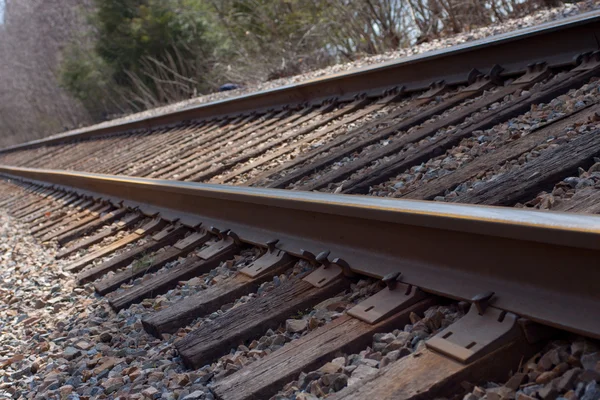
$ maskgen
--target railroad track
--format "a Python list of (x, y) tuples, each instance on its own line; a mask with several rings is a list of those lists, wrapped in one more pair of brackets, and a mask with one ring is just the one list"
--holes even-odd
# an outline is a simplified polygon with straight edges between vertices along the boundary
[[(174, 346), (185, 367), (203, 372), (199, 379), (210, 388), (199, 398), (242, 399), (267, 398), (420, 398), (449, 397), (469, 391), (478, 398), (554, 399), (569, 392), (592, 399), (593, 382), (600, 381), (600, 367), (591, 363), (593, 345), (579, 351), (577, 338), (535, 355), (549, 339), (569, 333), (600, 339), (599, 252), (600, 213), (600, 80), (600, 59), (594, 34), (600, 31), (600, 15), (590, 15), (427, 56), (171, 114), (29, 143), (0, 151), (0, 205), (27, 226), (40, 242), (60, 248), (56, 258), (65, 259), (78, 284), (92, 286), (116, 312), (132, 308), (140, 311), (145, 332), (160, 339), (179, 337)], [(511, 392), (477, 391), (470, 385), (495, 379)], [(204, 283), (195, 293), (181, 294), (191, 281)], [(541, 208), (564, 213), (533, 211), (519, 208)]]

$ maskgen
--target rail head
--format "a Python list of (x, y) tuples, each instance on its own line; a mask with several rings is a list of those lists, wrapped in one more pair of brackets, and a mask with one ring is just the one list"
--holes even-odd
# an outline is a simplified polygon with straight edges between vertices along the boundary
[(272, 239), (279, 239), (278, 247), (291, 254), (303, 257), (329, 250), (332, 258), (341, 258), (354, 272), (380, 278), (392, 272), (401, 272), (404, 281), (436, 294), (466, 300), (488, 291), (495, 291), (494, 306), (548, 324), (578, 333), (600, 338), (600, 293), (597, 289), (600, 273), (598, 262), (600, 251), (600, 216), (569, 214), (491, 207), (328, 194), (201, 184), (72, 172), (6, 167), (2, 166), (0, 172), (4, 176), (58, 186), (137, 207), (150, 216), (160, 212), (161, 217), (170, 221), (177, 220), (189, 226), (213, 226), (223, 231), (230, 230), (244, 242), (263, 246)]
[[(90, 173), (0, 166), (0, 172), (7, 175), (92, 192), (101, 196), (127, 200), (132, 202), (193, 215), (206, 216), (208, 212), (218, 211), (206, 207), (206, 202), (219, 202), (219, 208), (231, 208), (228, 204), (244, 204), (244, 210), (251, 214), (251, 207), (271, 207), (290, 212), (308, 212), (353, 219), (358, 223), (369, 221), (380, 221), (394, 224), (451, 231), (544, 243), (552, 245), (600, 250), (600, 216), (488, 206), (362, 196), (343, 195), (324, 193), (197, 183), (191, 182), (108, 175)], [(184, 202), (174, 200), (175, 198), (184, 199)], [(258, 225), (259, 221), (247, 221)]]
[(570, 64), (577, 55), (598, 50), (596, 37), (600, 29), (600, 11), (593, 11), (573, 17), (478, 40), (468, 43), (387, 62), (374, 66), (368, 66), (277, 88), (185, 108), (181, 110), (153, 116), (147, 116), (114, 123), (109, 122), (1, 149), (0, 153), (104, 135), (169, 125), (188, 120), (193, 120), (245, 113), (288, 105), (295, 105), (307, 102), (316, 102), (333, 97), (351, 97), (361, 93), (375, 92), (379, 93), (388, 88), (402, 85), (407, 92), (426, 89), (432, 82), (443, 80), (450, 84), (466, 84), (469, 72), (474, 68), (486, 73), (497, 63), (504, 68), (503, 74), (509, 75), (525, 72), (527, 65), (538, 62), (546, 62), (553, 67)]

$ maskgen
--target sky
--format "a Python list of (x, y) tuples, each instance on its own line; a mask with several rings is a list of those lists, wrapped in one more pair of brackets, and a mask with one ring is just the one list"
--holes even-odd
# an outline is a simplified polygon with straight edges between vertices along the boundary
[(4, 20), (4, 4), (5, 6), (4, 0), (0, 0), (0, 24), (3, 24)]

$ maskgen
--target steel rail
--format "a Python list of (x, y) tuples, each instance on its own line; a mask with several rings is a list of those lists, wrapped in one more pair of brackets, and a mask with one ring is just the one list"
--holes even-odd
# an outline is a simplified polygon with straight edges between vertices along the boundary
[(315, 254), (325, 250), (331, 250), (331, 257), (344, 260), (354, 272), (380, 278), (391, 272), (400, 271), (404, 281), (429, 292), (466, 301), (489, 290), (496, 293), (492, 302), (495, 306), (542, 323), (600, 339), (600, 263), (600, 216), (558, 213), (502, 208), (291, 191), (202, 184), (94, 174), (0, 166), (0, 175), (50, 185), (138, 208), (147, 215), (159, 214), (169, 221), (177, 220), (189, 226), (213, 226), (222, 230), (230, 229), (244, 242), (261, 246), (273, 239), (279, 239), (278, 247), (296, 256), (307, 257), (303, 249)]
[(465, 84), (469, 73), (473, 68), (485, 73), (497, 64), (505, 68), (501, 75), (508, 76), (525, 72), (528, 64), (545, 61), (552, 67), (560, 67), (572, 63), (574, 58), (583, 53), (599, 50), (598, 41), (600, 34), (600, 11), (594, 11), (566, 19), (491, 37), (456, 46), (349, 71), (282, 87), (191, 107), (178, 111), (155, 116), (139, 118), (116, 124), (102, 124), (1, 149), (0, 153), (104, 135), (168, 125), (183, 121), (260, 111), (308, 102), (318, 102), (330, 97), (350, 98), (359, 93), (379, 94), (383, 91), (395, 86), (403, 86), (407, 92), (426, 89), (432, 82), (443, 80), (452, 85)]

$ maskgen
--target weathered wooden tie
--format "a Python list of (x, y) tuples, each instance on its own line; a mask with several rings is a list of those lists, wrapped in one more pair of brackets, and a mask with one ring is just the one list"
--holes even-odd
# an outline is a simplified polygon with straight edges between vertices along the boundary
[(150, 278), (136, 285), (121, 292), (115, 292), (108, 295), (107, 297), (112, 308), (117, 311), (133, 304), (162, 293), (177, 285), (179, 281), (190, 279), (202, 273), (207, 272), (218, 266), (220, 262), (224, 261), (232, 257), (239, 249), (239, 245), (231, 238), (227, 236), (222, 236), (221, 240), (205, 247), (192, 256), (187, 258), (182, 264), (157, 274)]
[(22, 201), (29, 198), (29, 196), (32, 196), (32, 193), (39, 189), (32, 187), (20, 187), (20, 191), (15, 192), (7, 188), (3, 194), (2, 198), (0, 202), (0, 207), (5, 208), (12, 214), (12, 206), (17, 200)]
[(195, 166), (202, 161), (204, 157), (209, 155), (213, 152), (221, 150), (225, 147), (226, 143), (235, 142), (243, 138), (256, 136), (262, 133), (270, 131), (283, 124), (288, 123), (294, 124), (301, 120), (309, 110), (305, 108), (303, 111), (289, 115), (286, 110), (276, 114), (275, 118), (269, 118), (262, 120), (253, 115), (241, 118), (238, 124), (225, 126), (221, 133), (216, 133), (212, 135), (203, 142), (201, 146), (190, 150), (180, 155), (179, 159), (169, 165), (164, 165), (148, 176), (152, 177), (169, 177), (183, 173), (191, 166)]
[[(342, 276), (341, 268), (331, 265), (326, 273), (335, 273), (329, 277), (322, 277), (323, 267), (316, 270), (303, 279), (294, 278), (282, 284), (264, 296), (256, 298), (228, 312), (212, 321), (201, 326), (176, 343), (176, 347), (184, 363), (191, 368), (197, 368), (210, 363), (225, 353), (252, 338), (262, 334), (269, 329), (276, 329), (278, 325), (295, 312), (311, 307), (323, 300), (336, 294), (345, 289), (349, 284), (349, 280)], [(317, 287), (312, 282), (319, 283)]]
[[(237, 146), (232, 146), (230, 149), (221, 142), (217, 154), (207, 157), (203, 160), (198, 160), (199, 162), (195, 163), (193, 167), (186, 171), (178, 174), (178, 179), (187, 180), (198, 180), (207, 175), (216, 168), (221, 168), (215, 166), (223, 162), (223, 165), (227, 164), (227, 160), (231, 157), (235, 157), (248, 148), (248, 140), (257, 143), (266, 143), (269, 139), (278, 135), (282, 132), (278, 129), (266, 129), (258, 131), (255, 135), (243, 135), (244, 139), (238, 137), (236, 142)], [(318, 109), (313, 110), (304, 115), (300, 118), (295, 119), (295, 121), (282, 127), (286, 132), (304, 123), (309, 121), (319, 115), (330, 112), (336, 104), (333, 100), (330, 102), (325, 102), (323, 106)], [(227, 148), (227, 150), (222, 149)]]
[(313, 331), (297, 340), (288, 343), (283, 347), (249, 366), (218, 382), (213, 389), (220, 400), (246, 400), (262, 398), (268, 398), (273, 395), (285, 384), (294, 379), (303, 371), (308, 371), (318, 368), (328, 360), (334, 358), (336, 354), (343, 352), (349, 354), (356, 353), (370, 345), (374, 334), (380, 332), (385, 332), (403, 328), (406, 324), (410, 323), (410, 313), (422, 314), (426, 309), (435, 304), (436, 299), (430, 298), (409, 306), (373, 325), (347, 315), (338, 318), (332, 322)]
[[(370, 114), (375, 113), (397, 101), (404, 95), (402, 89), (394, 89), (392, 93), (366, 106), (362, 109), (349, 115), (325, 128), (319, 130), (301, 140), (294, 142), (294, 146), (286, 146), (263, 157), (259, 160), (237, 170), (232, 172), (230, 176), (224, 178), (223, 183), (227, 182), (235, 177), (245, 173), (258, 166), (263, 165), (294, 150), (296, 148), (307, 144), (314, 140), (325, 137), (325, 136), (338, 130), (342, 130), (348, 125)], [(250, 179), (245, 181), (243, 185), (250, 186), (259, 183), (263, 183), (266, 178), (289, 167), (291, 162), (287, 162), (275, 167), (266, 169)], [(353, 136), (350, 132), (343, 132), (328, 143), (342, 139), (349, 140)], [(307, 156), (307, 152), (294, 158), (295, 161), (299, 159)], [(321, 148), (329, 144), (324, 144)]]
[(76, 219), (82, 217), (99, 208), (102, 204), (96, 203), (92, 200), (81, 199), (83, 202), (76, 202), (69, 206), (62, 209), (60, 213), (56, 213), (57, 218), (49, 217), (46, 222), (32, 228), (30, 232), (35, 238), (40, 238), (50, 232), (65, 226)]
[[(274, 143), (271, 148), (281, 144), (280, 148), (262, 156), (245, 165), (240, 168), (229, 170), (221, 179), (211, 181), (214, 183), (222, 184), (240, 175), (251, 171), (258, 167), (267, 163), (283, 155), (293, 151), (297, 148), (337, 130), (346, 125), (370, 113), (378, 110), (382, 108), (390, 101), (399, 95), (386, 96), (387, 101), (382, 101), (372, 105), (366, 106), (370, 101), (365, 97), (356, 100), (348, 107), (352, 108), (347, 111), (348, 115), (337, 117), (342, 119), (334, 122), (322, 129), (318, 125), (310, 129), (302, 129), (307, 132), (315, 131), (305, 135), (301, 132), (293, 136), (293, 146), (287, 145), (282, 145), (282, 143), (292, 139), (284, 137)], [(297, 137), (303, 135), (302, 139)]]
[(582, 134), (569, 142), (551, 150), (544, 151), (540, 156), (521, 166), (509, 171), (494, 179), (481, 184), (472, 190), (464, 193), (453, 199), (454, 202), (471, 203), (491, 205), (513, 205), (518, 202), (530, 198), (543, 190), (551, 190), (554, 182), (576, 174), (579, 167), (592, 166), (594, 157), (600, 155), (600, 129), (596, 129), (588, 133)]
[[(315, 150), (308, 155), (285, 165), (285, 169), (303, 162), (302, 167), (271, 182), (266, 186), (272, 188), (283, 188), (307, 175), (311, 174), (324, 167), (354, 153), (358, 152), (365, 147), (377, 142), (399, 131), (406, 130), (427, 120), (466, 99), (466, 94), (455, 94), (451, 99), (447, 99), (439, 104), (431, 103), (441, 91), (445, 91), (445, 86), (433, 85), (429, 91), (401, 108), (396, 112), (381, 119), (360, 128)], [(380, 126), (384, 126), (374, 134), (363, 136), (364, 132)], [(346, 141), (356, 136), (361, 139), (346, 145)], [(330, 151), (327, 156), (320, 156), (324, 151)]]
[(171, 224), (162, 229), (161, 231), (155, 234), (145, 243), (120, 254), (96, 266), (85, 270), (78, 274), (77, 279), (79, 284), (94, 280), (108, 272), (113, 271), (128, 265), (137, 258), (153, 252), (158, 249), (169, 245), (178, 240), (190, 230), (186, 227), (178, 224)]
[(92, 245), (100, 242), (104, 239), (124, 229), (126, 229), (141, 221), (145, 217), (140, 213), (134, 212), (129, 215), (126, 215), (122, 220), (118, 222), (112, 227), (106, 229), (102, 229), (94, 235), (77, 242), (59, 252), (55, 257), (58, 259), (66, 257), (71, 254)]
[[(43, 197), (38, 197), (34, 200), (31, 203), (27, 208), (22, 208), (18, 211), (13, 211), (12, 213), (14, 217), (24, 220), (23, 222), (31, 226), (32, 221), (27, 220), (30, 216), (42, 212), (42, 216), (48, 210), (58, 206), (56, 210), (60, 212), (56, 216), (61, 216), (60, 211), (64, 208), (80, 201), (82, 199), (77, 198), (72, 202), (63, 206), (63, 202), (67, 195), (65, 192), (59, 192), (52, 195)], [(56, 219), (55, 213), (49, 215)]]
[(22, 220), (21, 222), (27, 224), (33, 223), (37, 219), (53, 213), (58, 210), (71, 204), (77, 200), (79, 196), (74, 194), (68, 195), (64, 192), (64, 196), (58, 196), (51, 202), (46, 203), (45, 206), (42, 201), (38, 208), (34, 213), (28, 213), (23, 212), (14, 215), (18, 218)]
[(94, 231), (99, 228), (116, 220), (123, 217), (127, 214), (127, 208), (119, 208), (103, 214), (97, 219), (93, 220), (78, 228), (62, 234), (56, 238), (57, 242), (60, 246), (66, 246), (64, 245), (82, 236)]
[(509, 160), (516, 159), (521, 155), (532, 150), (537, 146), (547, 141), (552, 136), (573, 124), (584, 123), (600, 109), (598, 105), (581, 109), (563, 117), (544, 124), (533, 130), (527, 135), (519, 138), (487, 154), (482, 155), (465, 165), (444, 176), (423, 184), (412, 191), (405, 193), (402, 197), (408, 198), (429, 200), (450, 190), (462, 183)]
[(32, 190), (25, 190), (17, 195), (10, 196), (2, 202), (2, 207), (5, 208), (13, 215), (21, 209), (32, 205), (44, 198), (44, 193), (45, 191), (40, 188), (32, 188)]
[[(21, 196), (17, 196), (13, 198), (9, 198), (4, 207), (9, 208), (12, 214), (18, 217), (20, 216), (20, 212), (26, 210), (30, 212), (34, 211), (38, 208), (40, 203), (45, 204), (43, 200), (47, 199), (50, 201), (54, 198), (58, 198), (65, 193), (53, 190), (54, 189), (40, 188), (30, 192), (26, 192)], [(32, 208), (32, 210), (27, 210), (28, 208)]]
[(591, 187), (579, 189), (572, 198), (565, 200), (561, 200), (558, 205), (553, 206), (551, 210), (554, 211), (573, 212), (595, 214), (600, 213), (600, 189)]
[[(432, 140), (419, 148), (416, 152), (407, 152), (398, 154), (384, 161), (376, 168), (365, 175), (346, 182), (346, 189), (342, 192), (347, 194), (362, 193), (368, 193), (370, 187), (379, 184), (403, 171), (428, 159), (456, 145), (463, 139), (480, 130), (486, 130), (528, 111), (533, 104), (547, 103), (571, 89), (581, 87), (591, 78), (600, 73), (600, 68), (596, 60), (585, 60), (580, 66), (568, 72), (556, 75), (551, 80), (531, 89), (528, 94), (523, 94), (515, 99), (509, 101), (487, 114), (477, 118), (466, 126), (461, 126), (455, 131), (442, 136), (436, 140)], [(532, 83), (536, 82), (543, 76), (544, 70), (540, 71), (538, 66), (533, 66), (529, 73), (512, 83), (512, 87), (527, 88)]]
[(90, 222), (99, 220), (103, 214), (107, 212), (113, 208), (111, 204), (105, 204), (88, 210), (75, 218), (70, 222), (64, 225), (59, 229), (52, 232), (49, 232), (40, 239), (43, 242), (48, 241), (63, 235), (68, 234), (73, 231), (89, 223)]
[(154, 232), (166, 225), (166, 222), (158, 218), (157, 218), (149, 222), (139, 229), (120, 239), (91, 253), (84, 256), (79, 259), (64, 269), (70, 272), (78, 272), (98, 258), (106, 256), (127, 245), (136, 241), (146, 235)]
[(266, 253), (232, 277), (184, 299), (161, 311), (150, 314), (142, 319), (145, 330), (156, 337), (161, 337), (163, 333), (173, 333), (179, 328), (189, 324), (197, 318), (215, 311), (224, 304), (229, 303), (242, 296), (257, 290), (262, 283), (271, 279), (275, 275), (280, 273), (293, 264), (294, 260), (282, 251), (270, 248)]
[(209, 240), (212, 236), (207, 231), (192, 232), (192, 234), (176, 243), (174, 246), (169, 246), (163, 251), (152, 256), (147, 263), (141, 263), (123, 271), (94, 283), (94, 287), (97, 293), (104, 295), (119, 288), (123, 284), (149, 273), (153, 272), (161, 268), (166, 264), (186, 255)]
[(252, 159), (260, 157), (270, 150), (291, 140), (302, 140), (301, 138), (308, 135), (312, 132), (364, 106), (367, 102), (363, 99), (360, 99), (350, 104), (340, 106), (337, 110), (325, 115), (324, 117), (309, 125), (294, 132), (284, 132), (276, 131), (269, 135), (264, 136), (259, 139), (261, 146), (242, 150), (242, 153), (224, 161), (222, 165), (214, 166), (198, 175), (194, 176), (194, 180), (200, 181), (209, 179), (225, 171), (232, 169), (238, 164), (242, 164)]

